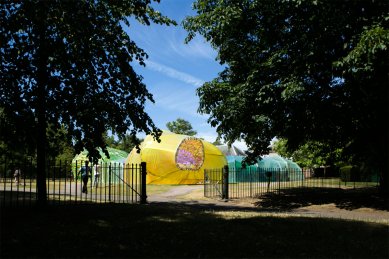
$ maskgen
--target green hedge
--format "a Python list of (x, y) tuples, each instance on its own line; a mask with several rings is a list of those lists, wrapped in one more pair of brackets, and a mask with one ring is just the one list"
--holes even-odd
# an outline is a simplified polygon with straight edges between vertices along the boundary
[(351, 182), (368, 181), (376, 182), (378, 179), (378, 174), (369, 170), (360, 168), (360, 167), (348, 165), (340, 168), (340, 179), (345, 182)]
[(340, 168), (340, 177), (342, 181), (346, 182), (353, 181), (357, 181), (357, 179), (359, 175), (359, 168), (351, 166), (345, 166)]

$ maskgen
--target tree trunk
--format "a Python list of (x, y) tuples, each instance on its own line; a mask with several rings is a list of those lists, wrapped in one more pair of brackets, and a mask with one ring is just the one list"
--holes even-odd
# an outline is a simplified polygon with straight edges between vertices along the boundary
[(380, 192), (383, 197), (388, 197), (389, 195), (389, 182), (388, 171), (386, 170), (381, 170), (380, 175), (380, 183), (379, 188)]
[(45, 37), (46, 39), (46, 5), (45, 1), (41, 1), (38, 8), (39, 8), (37, 20), (38, 24), (39, 46), (37, 52), (37, 104), (36, 111), (37, 133), (37, 178), (38, 206), (45, 206), (47, 203), (46, 178), (46, 107), (46, 92), (48, 80), (47, 64), (48, 58)]

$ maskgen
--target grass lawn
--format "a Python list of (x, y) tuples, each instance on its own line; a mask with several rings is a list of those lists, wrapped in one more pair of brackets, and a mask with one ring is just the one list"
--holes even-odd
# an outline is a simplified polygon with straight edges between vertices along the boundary
[[(303, 181), (279, 181), (281, 182), (274, 181), (269, 183), (269, 186), (267, 182), (247, 182), (229, 183), (229, 198), (253, 197), (269, 192), (276, 192), (290, 189), (301, 188), (327, 188), (346, 189), (363, 188), (374, 187), (378, 185), (376, 182), (344, 182), (337, 178), (310, 178)], [(217, 188), (222, 189), (221, 185)]]
[[(70, 189), (70, 185), (72, 185), (73, 192), (77, 188), (78, 192), (81, 190), (82, 182), (79, 180), (71, 182), (69, 181), (64, 181), (62, 178), (61, 180), (53, 181), (48, 180), (46, 183), (48, 193), (56, 192), (60, 192), (65, 193), (65, 189), (68, 193)], [(13, 182), (9, 181), (6, 183), (0, 183), (1, 189), (7, 190), (11, 190), (14, 192), (20, 191), (19, 192), (27, 191), (26, 192), (36, 192), (36, 180), (29, 180), (24, 182), (22, 180), (21, 184), (16, 186)], [(147, 184), (147, 194), (157, 194), (165, 192), (178, 185), (159, 185)], [(90, 181), (88, 184), (88, 190), (92, 191), (98, 194), (102, 193), (103, 194), (107, 192), (105, 189), (109, 189), (107, 184), (102, 184), (97, 188), (92, 187)], [(123, 188), (124, 184), (112, 184), (110, 188), (115, 189)]]
[(144, 205), (110, 204), (100, 205), (93, 204), (80, 206), (68, 205), (50, 207), (45, 210), (22, 208), (1, 208), (1, 241), (0, 258), (18, 257), (48, 257), (77, 258), (92, 257), (149, 257), (159, 258), (184, 257), (251, 258), (267, 257), (280, 258), (284, 257), (303, 258), (389, 258), (389, 232), (388, 225), (356, 221), (321, 218), (295, 217), (282, 214), (263, 214), (255, 212), (233, 211), (214, 211), (207, 208), (195, 207), (173, 204), (150, 204)]
[[(48, 200), (54, 200), (58, 203), (62, 201), (78, 200), (79, 201), (89, 201), (94, 200), (98, 202), (107, 202), (110, 193), (112, 200), (116, 199), (123, 200), (135, 200), (139, 201), (141, 197), (135, 197), (140, 191), (140, 184), (134, 187), (137, 192), (134, 192), (123, 184), (111, 184), (113, 185), (102, 184), (97, 188), (91, 186), (91, 184), (88, 184), (88, 195), (82, 194), (82, 182), (80, 181), (73, 182), (57, 181), (46, 181)], [(36, 194), (36, 180), (27, 182), (27, 181), (20, 185), (16, 185), (12, 182), (0, 183), (0, 189), (7, 190), (6, 192), (0, 192), (0, 202), (4, 201), (9, 204), (10, 202), (15, 203), (15, 200), (25, 200), (25, 203), (35, 203), (35, 200), (31, 200), (30, 197), (35, 198)], [(178, 185), (147, 185), (147, 195), (151, 195), (163, 193), (168, 191), (173, 187)]]

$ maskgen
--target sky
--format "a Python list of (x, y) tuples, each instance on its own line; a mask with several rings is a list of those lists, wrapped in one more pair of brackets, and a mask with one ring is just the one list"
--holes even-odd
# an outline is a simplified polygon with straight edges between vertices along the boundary
[[(198, 132), (196, 136), (211, 142), (215, 141), (217, 136), (216, 129), (211, 127), (207, 122), (208, 115), (200, 115), (197, 111), (199, 104), (199, 100), (195, 90), (205, 82), (210, 81), (214, 78), (223, 70), (223, 66), (216, 60), (217, 52), (200, 36), (195, 37), (188, 45), (184, 43), (187, 33), (183, 28), (181, 24), (184, 17), (195, 15), (195, 11), (192, 10), (192, 4), (193, 0), (162, 0), (159, 4), (153, 4), (154, 8), (178, 23), (178, 26), (171, 26), (151, 24), (149, 27), (136, 22), (132, 22), (130, 27), (125, 29), (126, 31), (139, 47), (145, 50), (149, 57), (146, 62), (146, 67), (134, 64), (134, 68), (139, 75), (143, 76), (143, 81), (146, 85), (149, 92), (153, 94), (155, 103), (148, 102), (145, 109), (156, 125), (161, 129), (166, 129), (166, 123), (181, 118), (190, 122), (194, 130)], [(241, 141), (234, 144), (245, 150), (246, 146)]]

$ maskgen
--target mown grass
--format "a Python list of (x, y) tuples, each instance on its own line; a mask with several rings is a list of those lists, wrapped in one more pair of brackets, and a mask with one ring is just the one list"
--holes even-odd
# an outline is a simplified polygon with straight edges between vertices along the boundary
[(263, 257), (271, 258), (389, 258), (389, 237), (388, 225), (346, 220), (269, 215), (262, 215), (252, 212), (212, 210), (208, 207), (192, 207), (180, 204), (159, 204), (138, 205), (118, 204), (72, 206), (68, 205), (53, 207), (43, 210), (22, 208), (2, 209), (1, 216), (1, 258), (26, 257), (50, 258), (54, 257), (67, 258), (125, 257), (170, 258), (259, 258)]
[[(76, 189), (80, 192), (82, 187), (82, 183), (79, 179), (77, 182), (73, 181), (73, 182), (61, 180), (55, 181), (46, 181), (46, 185), (48, 193), (55, 192), (63, 192), (61, 193), (69, 192), (70, 188), (70, 184), (72, 189), (74, 192)], [(0, 188), (4, 190), (12, 190), (15, 192), (19, 191), (20, 192), (24, 191), (29, 192), (36, 192), (36, 181), (34, 180), (32, 181), (28, 181), (24, 182), (22, 181), (20, 185), (15, 185), (14, 182), (9, 181), (6, 183), (0, 183)], [(147, 184), (147, 192), (150, 194), (157, 194), (165, 192), (179, 185), (159, 185)], [(98, 194), (102, 193), (103, 194), (108, 191), (104, 190), (109, 188), (107, 184), (100, 184), (98, 188), (92, 187), (90, 181), (88, 184), (88, 190)], [(112, 184), (111, 187), (112, 189), (116, 188), (117, 189), (123, 187), (123, 184)]]
[[(82, 182), (73, 182), (55, 181), (57, 182), (47, 181), (47, 192), (49, 200), (53, 200), (57, 203), (64, 201), (76, 200), (81, 201), (86, 201), (107, 202), (109, 195), (112, 195), (110, 199), (128, 200), (137, 199), (139, 202), (140, 198), (135, 197), (140, 191), (140, 187), (139, 185), (135, 187), (136, 193), (122, 184), (101, 185), (97, 188), (88, 185), (88, 195), (82, 194)], [(0, 205), (2, 201), (7, 204), (12, 203), (16, 204), (16, 200), (25, 200), (21, 203), (35, 203), (36, 189), (36, 183), (35, 182), (28, 182), (18, 185), (11, 182), (7, 183), (0, 183), (0, 188), (7, 191), (0, 191)], [(178, 185), (147, 185), (147, 195), (151, 195), (160, 194), (168, 191)]]

